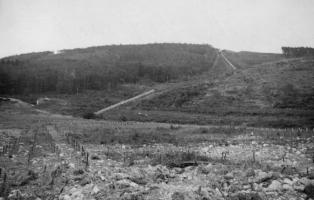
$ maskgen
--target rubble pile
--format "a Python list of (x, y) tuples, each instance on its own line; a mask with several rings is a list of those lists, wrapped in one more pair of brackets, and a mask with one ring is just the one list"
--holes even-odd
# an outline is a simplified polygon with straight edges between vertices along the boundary
[[(49, 126), (46, 130), (51, 137), (51, 143), (39, 143), (35, 145), (36, 152), (27, 163), (27, 156), (31, 149), (31, 145), (20, 142), (18, 151), (9, 156), (7, 152), (1, 154), (1, 162), (12, 163), (16, 164), (22, 162), (19, 168), (1, 164), (0, 192), (3, 196), (7, 192), (8, 199), (45, 199), (76, 200), (93, 199), (154, 200), (158, 199), (181, 200), (209, 200), (213, 199), (247, 200), (252, 199), (256, 200), (281, 199), (314, 199), (314, 165), (313, 160), (314, 136), (302, 138), (296, 143), (287, 142), (280, 144), (257, 137), (245, 136), (234, 137), (225, 143), (203, 143), (187, 147), (168, 144), (159, 144), (135, 146), (125, 145), (100, 145), (82, 144), (69, 134), (60, 134), (53, 126)], [(164, 164), (168, 154), (184, 151), (194, 152), (196, 156), (190, 159), (191, 165), (169, 166)], [(160, 158), (160, 163), (156, 162), (156, 158)], [(209, 157), (204, 161), (199, 158)], [(250, 138), (250, 140), (243, 140), (243, 138)]]

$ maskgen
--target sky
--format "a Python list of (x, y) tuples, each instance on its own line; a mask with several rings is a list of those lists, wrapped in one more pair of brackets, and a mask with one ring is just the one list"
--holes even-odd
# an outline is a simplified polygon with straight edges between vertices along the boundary
[(218, 48), (237, 51), (280, 52), (282, 46), (314, 46), (314, 0), (0, 0), (0, 57), (30, 52), (47, 51), (54, 51), (63, 49), (80, 48), (113, 44), (131, 44), (162, 43), (166, 42), (185, 43), (210, 44)]

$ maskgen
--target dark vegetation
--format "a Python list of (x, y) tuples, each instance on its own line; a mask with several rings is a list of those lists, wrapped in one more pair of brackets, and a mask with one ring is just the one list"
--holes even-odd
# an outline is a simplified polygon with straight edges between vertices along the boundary
[(299, 57), (310, 56), (314, 56), (314, 48), (306, 47), (282, 47), (282, 51), (284, 55), (285, 56), (290, 58), (293, 57)]
[(45, 97), (51, 99), (36, 106), (36, 108), (52, 112), (83, 117), (87, 119), (95, 119), (94, 112), (154, 88), (157, 92), (149, 97), (111, 111), (96, 118), (124, 121), (152, 121), (176, 123), (211, 124), (223, 124), (272, 127), (313, 127), (314, 121), (314, 90), (313, 85), (314, 63), (310, 56), (312, 48), (289, 48), (283, 47), (284, 53), (289, 59), (280, 54), (248, 52), (235, 52), (224, 50), (223, 54), (238, 68), (234, 71), (225, 61), (217, 56), (218, 50), (209, 45), (177, 44), (149, 44), (145, 45), (119, 45), (92, 47), (84, 49), (64, 50), (57, 54), (50, 52), (32, 53), (0, 59), (0, 95), (14, 97), (33, 104), (39, 99)]
[(92, 47), (84, 49), (64, 50), (59, 54), (55, 54), (51, 52), (32, 53), (4, 58), (0, 60), (0, 94), (17, 94), (40, 93), (50, 92), (63, 93), (76, 93), (88, 89), (96, 90), (115, 89), (118, 85), (127, 83), (150, 82), (164, 82), (186, 76), (194, 75), (208, 70), (212, 65), (216, 55), (217, 50), (209, 45), (169, 44), (149, 44), (147, 45), (126, 45), (120, 46), (116, 45), (110, 46)]
[[(234, 109), (234, 111), (228, 110), (218, 110), (205, 114), (194, 112), (165, 111), (163, 110), (159, 111), (145, 110), (124, 110), (120, 109), (117, 111), (111, 111), (102, 116), (102, 119), (122, 121), (121, 116), (126, 117), (128, 121), (135, 121), (148, 122), (153, 121), (165, 123), (192, 124), (205, 125), (209, 124), (222, 125), (249, 126), (254, 127), (269, 127), (280, 128), (303, 127), (309, 127), (313, 128), (314, 120), (313, 111), (299, 110), (280, 110), (276, 109), (274, 110), (270, 109), (266, 110), (256, 110), (255, 112), (251, 110), (244, 110)], [(140, 112), (146, 115), (139, 115)]]
[(167, 108), (171, 109), (183, 108), (187, 104), (193, 100), (193, 98), (195, 98), (199, 96), (203, 96), (205, 94), (206, 86), (204, 85), (190, 85), (192, 86), (187, 86), (166, 92), (150, 100), (144, 100), (140, 103), (142, 108), (151, 109), (155, 109), (153, 110)]
[(283, 58), (284, 57), (280, 54), (270, 53), (263, 53), (251, 52), (245, 51), (237, 52), (225, 50), (223, 52), (226, 56), (232, 63), (234, 65), (238, 68), (242, 69), (254, 66), (255, 65), (256, 65), (267, 62), (271, 62), (279, 60)]
[(164, 143), (169, 143), (176, 144), (177, 140), (175, 136), (170, 134), (170, 131), (167, 129), (161, 128), (156, 131), (154, 130), (143, 132), (145, 131), (133, 130), (122, 130), (120, 133), (112, 129), (103, 129), (101, 130), (97, 129), (85, 134), (80, 135), (76, 135), (78, 139), (84, 142), (90, 143), (103, 144), (118, 144), (141, 145), (145, 144)]

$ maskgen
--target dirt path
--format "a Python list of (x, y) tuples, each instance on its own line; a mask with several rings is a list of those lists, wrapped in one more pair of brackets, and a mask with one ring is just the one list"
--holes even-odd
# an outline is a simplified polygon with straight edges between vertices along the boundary
[(142, 98), (155, 92), (155, 90), (153, 89), (149, 91), (148, 91), (136, 96), (126, 100), (124, 100), (120, 102), (105, 108), (100, 110), (96, 112), (95, 111), (95, 115), (100, 115), (107, 111), (115, 108), (120, 106), (131, 102)]
[(219, 54), (221, 55), (221, 56), (230, 67), (234, 70), (238, 69), (225, 57), (225, 56), (221, 50)]

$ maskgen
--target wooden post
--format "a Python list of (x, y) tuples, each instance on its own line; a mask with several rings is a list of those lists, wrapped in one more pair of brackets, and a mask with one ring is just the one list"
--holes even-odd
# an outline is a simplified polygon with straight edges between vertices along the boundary
[(89, 164), (89, 154), (90, 153), (86, 152), (86, 170), (88, 168)]
[(7, 176), (6, 172), (4, 172), (3, 181), (3, 183), (0, 189), (0, 194), (3, 194), (4, 198), (6, 194), (5, 195), (7, 188)]
[(309, 175), (309, 167), (306, 168), (307, 175)]
[(5, 145), (4, 148), (4, 154), (6, 154), (7, 153), (8, 145)]
[(20, 141), (20, 137), (18, 137), (17, 141), (16, 139), (17, 143), (16, 150), (15, 150), (17, 154), (19, 151)]
[(160, 164), (161, 164), (163, 159), (162, 158), (162, 154), (161, 152), (159, 156)]
[(81, 156), (84, 156), (85, 154), (84, 146), (82, 144), (81, 149)]
[(33, 144), (29, 151), (28, 158), (28, 165), (30, 165), (31, 158), (33, 153), (34, 148)]
[(76, 149), (77, 141), (75, 139), (74, 142), (73, 147), (75, 151)]

